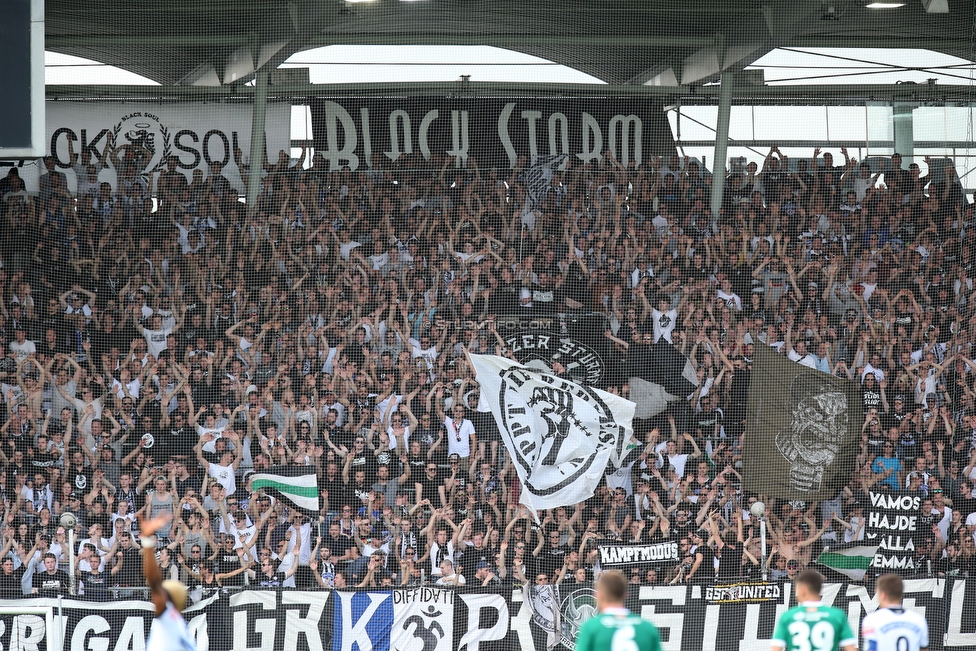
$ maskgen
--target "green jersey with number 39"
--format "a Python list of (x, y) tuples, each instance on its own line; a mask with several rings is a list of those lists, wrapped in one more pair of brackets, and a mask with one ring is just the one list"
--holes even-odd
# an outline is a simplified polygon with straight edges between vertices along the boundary
[(856, 645), (857, 641), (844, 611), (815, 602), (802, 604), (787, 611), (778, 621), (771, 645), (784, 648), (788, 651), (833, 651), (851, 645)]
[(599, 614), (586, 621), (582, 627), (576, 641), (576, 651), (661, 651), (660, 636), (656, 626), (623, 608), (606, 608)]

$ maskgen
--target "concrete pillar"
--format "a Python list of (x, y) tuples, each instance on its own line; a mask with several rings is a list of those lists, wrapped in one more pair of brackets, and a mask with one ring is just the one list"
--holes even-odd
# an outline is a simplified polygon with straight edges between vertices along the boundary
[(896, 102), (893, 106), (893, 121), (894, 151), (901, 154), (904, 168), (913, 162), (914, 150), (913, 121), (913, 113), (914, 105), (910, 103), (902, 103)]
[(714, 217), (718, 218), (723, 199), (727, 159), (727, 151), (732, 93), (734, 82), (734, 73), (730, 70), (722, 71), (714, 150), (711, 191), (711, 211)]
[(261, 186), (262, 172), (266, 153), (265, 132), (266, 113), (269, 76), (269, 71), (259, 70), (256, 74), (256, 80), (252, 110), (251, 144), (250, 151), (250, 165), (247, 190), (247, 204), (249, 210), (253, 210), (256, 205), (256, 199)]

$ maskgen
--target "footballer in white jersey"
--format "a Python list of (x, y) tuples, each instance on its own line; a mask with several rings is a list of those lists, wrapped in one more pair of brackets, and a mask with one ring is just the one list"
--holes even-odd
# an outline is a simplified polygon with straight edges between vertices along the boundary
[(886, 574), (879, 578), (876, 584), (876, 590), (880, 608), (866, 615), (862, 622), (863, 648), (867, 651), (926, 651), (929, 644), (927, 623), (923, 616), (916, 612), (904, 609), (901, 604), (903, 587), (901, 578), (894, 574)]

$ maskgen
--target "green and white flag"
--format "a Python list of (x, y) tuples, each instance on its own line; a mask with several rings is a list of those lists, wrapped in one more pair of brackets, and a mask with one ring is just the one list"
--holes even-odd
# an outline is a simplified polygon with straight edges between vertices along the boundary
[(261, 490), (283, 501), (292, 507), (309, 515), (317, 516), (321, 509), (320, 497), (315, 470), (313, 466), (292, 466), (273, 466), (268, 471), (252, 473), (249, 477), (252, 492)]
[(867, 545), (852, 543), (825, 547), (816, 560), (816, 563), (830, 568), (856, 581), (860, 581), (868, 570), (880, 545)]

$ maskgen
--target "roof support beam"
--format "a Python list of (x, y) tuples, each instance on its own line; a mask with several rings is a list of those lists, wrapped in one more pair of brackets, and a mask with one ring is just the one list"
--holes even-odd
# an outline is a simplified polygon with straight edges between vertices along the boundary
[(141, 35), (60, 35), (54, 34), (47, 36), (46, 45), (48, 49), (87, 47), (88, 48), (111, 47), (162, 47), (183, 46), (187, 47), (230, 46), (244, 46), (251, 43), (251, 36), (246, 33), (222, 34)]
[(608, 47), (703, 47), (714, 43), (714, 38), (710, 36), (655, 35), (625, 36), (611, 34), (599, 35), (554, 35), (510, 33), (506, 34), (404, 33), (324, 33), (309, 40), (309, 46), (314, 47), (340, 44), (349, 45), (471, 45), (503, 47), (550, 47), (563, 46), (584, 48), (589, 46)]
[(805, 35), (788, 39), (782, 46), (801, 48), (813, 48), (836, 47), (850, 48), (853, 44), (860, 48), (882, 48), (886, 49), (897, 48), (928, 49), (941, 52), (968, 52), (970, 47), (970, 39), (953, 38), (949, 36), (942, 38), (912, 37), (910, 41), (901, 38), (880, 36), (852, 36), (845, 34), (836, 34), (825, 33), (813, 36)]
[[(269, 88), (269, 97), (275, 100), (304, 100), (311, 97), (448, 95), (473, 98), (512, 95), (531, 96), (664, 97), (686, 104), (716, 105), (720, 89), (719, 85), (699, 86), (676, 86), (494, 82), (471, 82), (464, 86), (455, 81), (450, 82), (317, 84), (294, 84), (274, 85)], [(824, 84), (820, 85), (741, 85), (733, 88), (733, 104), (761, 103), (788, 100), (796, 102), (829, 100), (837, 104), (863, 105), (865, 101), (899, 101), (969, 103), (971, 88), (966, 85), (932, 85), (878, 84), (853, 86)], [(150, 99), (179, 101), (197, 99), (214, 99), (250, 101), (254, 88), (240, 85), (215, 87), (195, 86), (172, 86), (60, 85), (46, 87), (46, 96), (48, 100), (93, 99), (117, 100), (134, 99)]]
[[(332, 45), (484, 45), (500, 47), (588, 46), (649, 47), (700, 47), (711, 45), (715, 40), (711, 37), (687, 36), (628, 36), (606, 35), (550, 36), (539, 34), (517, 34), (391, 33), (336, 33), (318, 35), (307, 39), (307, 47), (318, 47)], [(245, 34), (178, 35), (48, 35), (46, 43), (50, 49), (78, 47), (187, 46), (247, 46), (252, 44), (252, 38)]]

